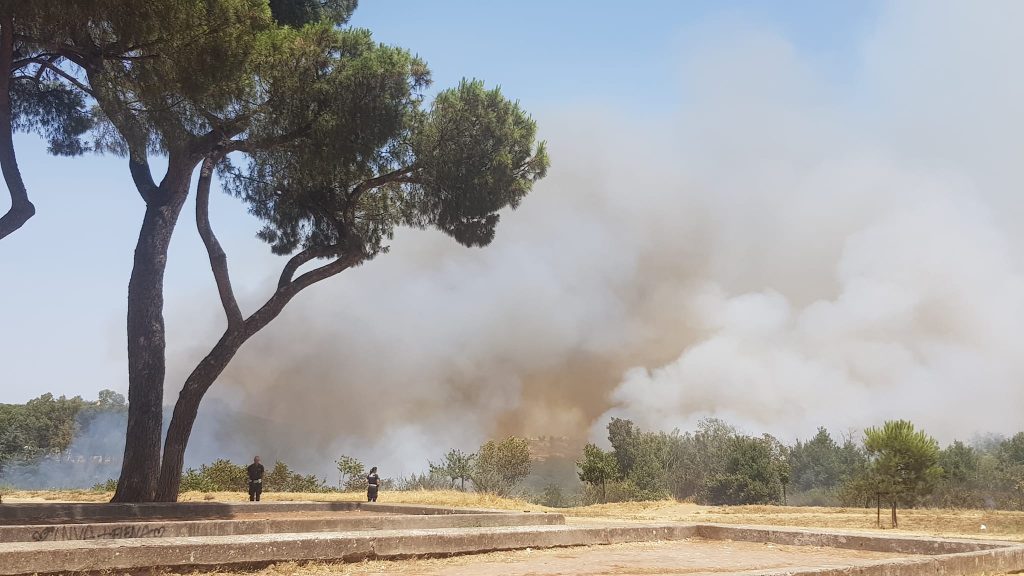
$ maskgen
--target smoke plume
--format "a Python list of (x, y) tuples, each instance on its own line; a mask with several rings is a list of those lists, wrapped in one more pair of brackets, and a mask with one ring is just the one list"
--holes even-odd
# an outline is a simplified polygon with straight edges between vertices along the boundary
[(1024, 287), (1020, 227), (1024, 116), (1024, 79), (1016, 58), (1024, 51), (1024, 4), (927, 2), (889, 4), (849, 64), (809, 55), (769, 28), (729, 17), (688, 30), (677, 69), (649, 89), (679, 91), (677, 107), (652, 113), (602, 105), (536, 112), (551, 149), (552, 171), (517, 211), (504, 214), (493, 246), (469, 251), (435, 232), (402, 231), (389, 254), (303, 293), (286, 313), (245, 347), (213, 390), (227, 403), (265, 420), (240, 430), (224, 455), (240, 459), (272, 451), (300, 469), (323, 470), (342, 452), (359, 457), (390, 475), (421, 470), (449, 448), (473, 449), (486, 438), (503, 433), (597, 437), (611, 414), (629, 417), (646, 427), (687, 428), (703, 415), (720, 416), (754, 432), (769, 431), (788, 439), (810, 436), (820, 424), (836, 430), (873, 425), (889, 417), (908, 417), (945, 441), (981, 430), (1010, 433), (1018, 428), (1024, 375)]

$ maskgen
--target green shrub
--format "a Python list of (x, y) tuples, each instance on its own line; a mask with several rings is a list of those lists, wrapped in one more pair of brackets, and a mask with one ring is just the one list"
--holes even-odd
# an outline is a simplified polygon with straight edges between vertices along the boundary
[(512, 436), (500, 441), (489, 441), (480, 447), (475, 461), (472, 480), (477, 491), (503, 496), (508, 496), (530, 474), (531, 464), (528, 442), (524, 439)]
[(799, 506), (836, 507), (842, 505), (835, 489), (823, 488), (814, 488), (788, 495), (787, 500), (787, 505)]
[(189, 468), (183, 473), (180, 485), (180, 492), (195, 491), (206, 492), (215, 491), (216, 489), (212, 482), (202, 472)]
[(326, 481), (314, 475), (302, 475), (291, 470), (285, 463), (278, 461), (270, 472), (264, 476), (264, 490), (275, 492), (310, 492), (315, 493), (329, 491)]
[(111, 492), (116, 490), (117, 484), (117, 480), (113, 479), (108, 479), (104, 482), (95, 484), (91, 489), (92, 491), (105, 492)]
[(576, 506), (581, 503), (580, 493), (574, 493), (566, 490), (559, 484), (551, 482), (545, 485), (540, 493), (536, 493), (528, 499), (530, 502), (541, 505), (556, 508), (566, 508)]
[[(180, 486), (181, 492), (190, 491), (210, 492), (223, 491), (248, 491), (248, 476), (246, 467), (234, 464), (224, 458), (207, 465), (201, 465), (198, 470), (190, 468), (183, 473)], [(264, 489), (269, 492), (325, 492), (333, 489), (326, 485), (326, 480), (313, 475), (304, 475), (293, 471), (284, 462), (276, 462), (274, 466), (264, 477)]]
[[(663, 499), (664, 496), (651, 497), (650, 491), (639, 490), (633, 482), (626, 480), (617, 480), (606, 483), (604, 492), (605, 502), (612, 503), (634, 501), (657, 500)], [(602, 504), (602, 494), (600, 486), (584, 485), (579, 498), (582, 505)]]
[(199, 472), (208, 479), (213, 486), (212, 491), (247, 491), (248, 487), (248, 475), (245, 467), (236, 465), (225, 459), (219, 459), (208, 465), (202, 465)]
[[(401, 477), (391, 484), (399, 491), (430, 490), (444, 490), (451, 489), (451, 479), (446, 475), (435, 470), (431, 470), (429, 473), (419, 474), (414, 473), (409, 476)], [(380, 488), (384, 489), (384, 485)]]

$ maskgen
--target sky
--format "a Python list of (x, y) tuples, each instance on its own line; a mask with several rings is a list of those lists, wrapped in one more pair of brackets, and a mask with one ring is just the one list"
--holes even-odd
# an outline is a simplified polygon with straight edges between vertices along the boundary
[[(1013, 432), (1024, 400), (1022, 245), (1019, 230), (1024, 84), (1017, 62), (1024, 5), (1008, 2), (681, 2), (527, 1), (517, 2), (364, 0), (351, 24), (372, 29), (377, 40), (407, 47), (427, 60), (438, 90), (471, 76), (499, 86), (534, 116), (551, 147), (552, 171), (517, 211), (503, 214), (494, 246), (465, 250), (436, 232), (401, 232), (390, 254), (307, 291), (242, 351), (214, 389), (215, 401), (299, 429), (311, 452), (354, 453), (405, 472), (418, 471), (439, 445), (470, 449), (501, 432), (599, 437), (610, 415), (630, 417), (647, 428), (689, 428), (702, 416), (722, 416), (757, 434), (766, 430), (788, 439), (811, 436), (819, 424), (841, 431), (872, 425), (887, 417), (911, 417), (945, 441), (982, 431)], [(125, 294), (142, 205), (120, 157), (49, 158), (37, 139), (18, 138), (19, 162), (39, 213), (24, 229), (0, 242), (3, 380), (0, 402), (21, 402), (45, 392), (92, 397), (103, 387), (126, 392)], [(168, 398), (214, 340), (223, 322), (205, 255), (186, 207), (172, 245), (167, 274)], [(213, 197), (212, 219), (229, 257), (242, 305), (251, 309), (265, 297), (282, 262), (254, 237), (258, 224), (229, 196)], [(243, 458), (252, 446), (232, 445), (222, 449)]]

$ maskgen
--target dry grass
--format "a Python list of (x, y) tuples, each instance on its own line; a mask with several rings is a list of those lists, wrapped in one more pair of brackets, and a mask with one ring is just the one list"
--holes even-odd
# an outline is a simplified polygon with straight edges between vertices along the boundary
[(109, 501), (113, 494), (112, 492), (101, 492), (89, 490), (17, 490), (15, 491), (6, 491), (1, 494), (3, 501), (8, 503), (21, 502), (44, 502), (48, 501), (59, 502), (104, 502)]
[[(504, 510), (540, 510), (545, 508), (520, 500), (503, 498), (485, 494), (447, 490), (439, 491), (398, 491), (382, 493), (381, 502), (463, 508), (480, 508)], [(262, 500), (268, 501), (365, 501), (365, 491), (339, 493), (263, 493)], [(213, 500), (227, 502), (248, 500), (248, 494), (233, 492), (216, 492), (212, 493), (188, 492), (181, 495), (180, 500), (187, 501)]]
[[(695, 522), (737, 524), (748, 524), (835, 529), (878, 532), (875, 509), (858, 508), (793, 507), (777, 506), (706, 506), (670, 501), (637, 502), (597, 505), (566, 510), (566, 514), (581, 522), (601, 520), (662, 522)], [(1024, 512), (981, 510), (916, 509), (899, 511), (900, 533), (972, 538), (994, 538), (1019, 541), (1024, 541)], [(888, 511), (884, 508), (881, 513), (884, 532), (888, 532)], [(986, 525), (986, 530), (981, 530), (980, 525)]]
[[(382, 502), (465, 508), (479, 508), (527, 511), (556, 510), (535, 505), (522, 500), (503, 498), (487, 494), (449, 490), (425, 491), (387, 492), (382, 495)], [(108, 502), (114, 493), (85, 490), (50, 491), (15, 491), (3, 493), (4, 502)], [(261, 498), (265, 501), (364, 501), (365, 491), (355, 492), (300, 493), (264, 492)], [(248, 500), (248, 494), (243, 492), (185, 492), (180, 495), (179, 501), (202, 501), (239, 502)]]
[[(565, 514), (572, 523), (589, 523), (601, 521), (646, 522), (702, 522), (736, 524), (750, 524), (869, 531), (877, 531), (875, 509), (766, 506), (705, 506), (668, 500), (662, 501), (616, 503), (564, 509), (547, 508), (520, 500), (500, 498), (490, 495), (447, 490), (432, 491), (386, 492), (381, 495), (381, 502), (540, 512), (557, 512)], [(980, 510), (954, 510), (925, 509), (899, 511), (900, 533), (977, 538), (982, 537), (1024, 541), (1024, 512)], [(21, 491), (4, 494), (4, 501), (56, 501), (97, 502), (108, 501), (112, 494), (82, 490), (61, 491)], [(361, 492), (339, 493), (268, 493), (262, 495), (265, 501), (361, 501), (366, 495)], [(247, 494), (239, 492), (188, 492), (181, 495), (182, 501), (246, 501)], [(887, 510), (882, 510), (883, 526), (888, 526)], [(979, 530), (983, 523), (988, 530)]]

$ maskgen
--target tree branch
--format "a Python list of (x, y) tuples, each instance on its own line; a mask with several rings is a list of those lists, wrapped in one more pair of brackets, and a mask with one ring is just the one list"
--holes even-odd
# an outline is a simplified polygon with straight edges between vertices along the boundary
[(359, 199), (362, 195), (371, 190), (388, 184), (397, 182), (414, 183), (418, 180), (414, 178), (410, 178), (409, 175), (415, 172), (419, 167), (414, 164), (413, 165), (365, 180), (354, 188), (349, 195), (349, 200), (354, 202)]
[(314, 259), (330, 255), (332, 251), (336, 251), (335, 247), (329, 248), (307, 248), (297, 253), (290, 258), (284, 267), (279, 278), (278, 287), (279, 290), (291, 283), (295, 273), (304, 264)]
[(90, 96), (94, 96), (92, 89), (84, 84), (73, 76), (60, 68), (50, 61), (39, 58), (28, 58), (23, 62), (39, 65), (41, 70), (47, 69), (53, 72), (67, 81)]
[(11, 207), (0, 219), (0, 240), (22, 227), (35, 213), (35, 208), (29, 199), (26, 187), (17, 164), (13, 140), (13, 123), (10, 93), (10, 68), (13, 57), (14, 40), (13, 17), (9, 16), (0, 21), (0, 71), (4, 71), (0, 79), (0, 166), (11, 197)]
[(15, 34), (15, 40), (28, 44), (41, 47), (51, 54), (56, 54), (69, 60), (84, 69), (87, 67), (86, 63), (88, 59), (86, 55), (73, 49), (70, 45), (62, 43), (56, 43), (49, 41), (49, 39), (34, 37), (22, 34)]
[(302, 275), (293, 282), (277, 289), (271, 297), (255, 312), (246, 319), (240, 327), (229, 326), (213, 348), (194, 370), (187, 379), (181, 393), (182, 397), (201, 397), (213, 383), (243, 344), (277, 317), (288, 303), (301, 291), (311, 285), (342, 272), (359, 262), (361, 257), (356, 255), (342, 257)]
[(205, 156), (216, 147), (223, 147), (223, 153), (229, 153), (235, 150), (228, 141), (246, 130), (252, 118), (252, 113), (245, 113), (228, 120), (223, 120), (208, 112), (203, 111), (204, 118), (212, 125), (210, 131), (193, 139), (189, 146), (190, 155), (201, 157)]
[(296, 293), (314, 284), (339, 273), (359, 263), (362, 259), (362, 254), (354, 254), (342, 257), (302, 274), (293, 281), (290, 286)]
[[(148, 160), (148, 154), (145, 143), (140, 144), (137, 138), (143, 136), (131, 117), (130, 113), (123, 108), (120, 101), (109, 94), (103, 89), (96, 89), (93, 95), (100, 107), (125, 141), (129, 152), (129, 170), (138, 191), (147, 204), (158, 204), (164, 200), (159, 187), (154, 180)], [(95, 82), (101, 71), (85, 68), (87, 77), (94, 88), (103, 84)]]
[[(259, 310), (245, 320), (241, 329), (229, 327), (210, 351), (195, 368), (186, 380), (179, 395), (167, 433), (161, 470), (158, 499), (168, 501), (176, 497), (185, 445), (195, 419), (201, 399), (217, 379), (244, 343), (278, 316), (290, 300), (303, 289), (314, 283), (339, 273), (360, 261), (361, 254), (339, 259), (304, 274), (297, 279), (278, 289)], [(292, 265), (293, 258), (286, 267)]]
[(278, 288), (274, 295), (258, 310), (245, 320), (243, 339), (247, 339), (260, 330), (280, 314), (286, 304), (296, 295), (304, 289), (327, 278), (336, 275), (360, 262), (363, 256), (357, 253), (337, 258), (329, 263), (309, 271), (301, 275), (294, 280)]
[(134, 145), (129, 144), (129, 169), (134, 182), (141, 196), (147, 204), (154, 204), (160, 202), (161, 198), (159, 188), (154, 181), (148, 161), (148, 156), (144, 150), (138, 156)]
[(227, 318), (229, 330), (239, 328), (243, 322), (243, 317), (233, 290), (229, 273), (226, 254), (213, 232), (209, 217), (209, 204), (210, 190), (213, 171), (219, 158), (219, 154), (211, 154), (203, 161), (197, 186), (196, 209), (196, 218), (197, 228), (206, 248), (222, 305)]
[(307, 134), (312, 126), (307, 124), (280, 135), (259, 139), (255, 139), (249, 138), (232, 142), (227, 147), (229, 151), (236, 151), (250, 153), (282, 145), (287, 144)]

